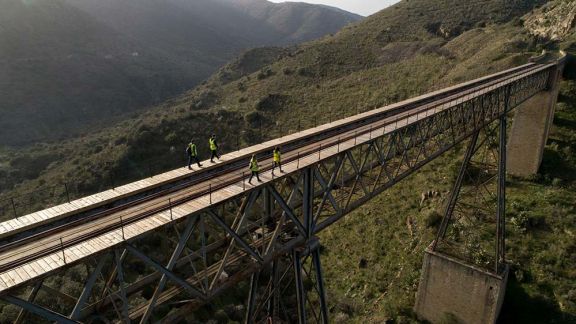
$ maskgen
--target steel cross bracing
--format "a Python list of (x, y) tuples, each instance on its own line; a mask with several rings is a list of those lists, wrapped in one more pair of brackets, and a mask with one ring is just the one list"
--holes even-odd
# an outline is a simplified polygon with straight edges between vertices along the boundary
[[(288, 321), (328, 321), (318, 244), (316, 234), (451, 148), (482, 130), (496, 120), (503, 119), (508, 112), (537, 93), (548, 89), (558, 68), (553, 64), (453, 96), (444, 102), (425, 105), (377, 122), (350, 137), (331, 143), (286, 164), (283, 173), (272, 174), (271, 180), (221, 201), (216, 201), (208, 207), (170, 222), (145, 235), (124, 239), (113, 248), (75, 262), (63, 262), (62, 271), (39, 277), (4, 293), (1, 297), (4, 301), (23, 308), (17, 319), (43, 318), (49, 321), (66, 322), (82, 321), (91, 322), (107, 319), (123, 322), (136, 321), (145, 322), (161, 320), (168, 322), (184, 318), (194, 310), (250, 278), (251, 285), (244, 288), (248, 298), (244, 316), (245, 322)], [(70, 292), (58, 292), (62, 279), (73, 277), (85, 285), (72, 296)], [(60, 302), (51, 304), (36, 302), (41, 294), (55, 294)], [(297, 308), (297, 315), (288, 311), (286, 305)], [(498, 243), (498, 251), (503, 256), (503, 243)]]

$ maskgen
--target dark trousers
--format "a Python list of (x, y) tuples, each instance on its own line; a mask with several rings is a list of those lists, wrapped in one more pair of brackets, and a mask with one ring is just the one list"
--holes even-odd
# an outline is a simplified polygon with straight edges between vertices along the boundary
[(188, 168), (190, 168), (192, 163), (195, 162), (196, 162), (199, 167), (201, 166), (200, 162), (197, 156), (195, 156), (189, 155), (188, 158)]
[(218, 153), (217, 154), (217, 150), (211, 150), (211, 160), (212, 162), (215, 156), (218, 159), (220, 159), (220, 157)]
[(252, 170), (251, 175), (249, 179), (249, 183), (251, 182), (254, 176), (256, 176), (256, 177), (259, 182), (261, 181), (259, 177), (259, 172), (257, 171), (253, 171)]
[(278, 167), (281, 173), (282, 171), (281, 162), (274, 161), (273, 164), (272, 172), (274, 172), (275, 168)]

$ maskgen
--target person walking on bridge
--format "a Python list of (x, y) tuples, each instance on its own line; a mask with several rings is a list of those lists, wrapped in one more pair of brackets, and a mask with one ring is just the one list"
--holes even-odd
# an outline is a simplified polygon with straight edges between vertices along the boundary
[(251, 175), (249, 179), (248, 183), (251, 184), (252, 179), (255, 175), (256, 177), (258, 182), (262, 182), (261, 181), (259, 177), (259, 171), (260, 171), (257, 159), (255, 155), (252, 155), (249, 165), (249, 168), (251, 172)]
[(214, 157), (216, 157), (219, 161), (220, 159), (220, 157), (218, 153), (218, 145), (216, 140), (216, 136), (214, 134), (210, 137), (209, 142), (209, 143), (211, 154), (211, 158), (210, 160), (213, 164), (214, 162)]
[(188, 145), (186, 149), (186, 153), (188, 156), (188, 169), (192, 170), (191, 163), (196, 162), (198, 166), (199, 167), (203, 166), (201, 165), (198, 157), (197, 148), (196, 144), (195, 144), (193, 138)]
[(278, 146), (274, 148), (273, 153), (273, 165), (272, 172), (274, 175), (274, 171), (277, 166), (282, 174), (283, 173), (281, 165), (281, 154), (280, 149)]

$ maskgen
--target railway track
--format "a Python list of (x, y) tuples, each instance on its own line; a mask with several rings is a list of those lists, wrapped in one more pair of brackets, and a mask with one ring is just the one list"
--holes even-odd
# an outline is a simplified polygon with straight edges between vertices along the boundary
[[(96, 236), (109, 232), (185, 203), (235, 184), (248, 191), (253, 187), (246, 183), (249, 173), (245, 172), (250, 158), (249, 154), (228, 162), (224, 162), (208, 170), (202, 170), (192, 173), (189, 180), (160, 191), (127, 202), (119, 206), (62, 224), (47, 227), (37, 231), (33, 229), (27, 231), (23, 237), (0, 246), (0, 273), (36, 259), (75, 245)], [(313, 129), (305, 132), (302, 136), (288, 140), (282, 144), (284, 164), (296, 161), (303, 157), (316, 154), (324, 148), (329, 148), (366, 134), (373, 130), (427, 111), (434, 108), (457, 100), (471, 93), (484, 90), (513, 78), (527, 75), (545, 67), (537, 64), (526, 65), (454, 87), (387, 107), (354, 116), (331, 124), (327, 127), (320, 126), (317, 131)], [(262, 172), (270, 171), (272, 162), (271, 153), (273, 146), (264, 146), (258, 149)]]

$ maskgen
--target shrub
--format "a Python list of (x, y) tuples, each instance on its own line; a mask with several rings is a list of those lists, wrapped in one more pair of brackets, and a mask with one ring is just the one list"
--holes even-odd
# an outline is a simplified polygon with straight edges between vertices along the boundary
[(435, 210), (431, 210), (426, 214), (425, 219), (425, 223), (427, 228), (432, 228), (436, 227), (441, 223), (443, 216)]
[(173, 144), (177, 143), (179, 139), (178, 135), (174, 132), (170, 132), (169, 134), (165, 136), (164, 140), (165, 142)]
[(256, 109), (259, 111), (275, 111), (279, 110), (286, 99), (286, 96), (285, 96), (278, 94), (268, 94), (268, 95), (262, 98), (256, 105)]
[(270, 68), (266, 68), (261, 70), (260, 71), (257, 76), (258, 80), (262, 80), (267, 78), (273, 75), (274, 74), (272, 70)]
[(300, 67), (298, 70), (298, 75), (303, 76), (311, 76), (311, 72), (306, 68), (304, 67)]
[(254, 111), (247, 114), (246, 113), (245, 120), (247, 124), (248, 124), (250, 128), (258, 128), (264, 121), (264, 117), (261, 113)]

